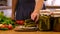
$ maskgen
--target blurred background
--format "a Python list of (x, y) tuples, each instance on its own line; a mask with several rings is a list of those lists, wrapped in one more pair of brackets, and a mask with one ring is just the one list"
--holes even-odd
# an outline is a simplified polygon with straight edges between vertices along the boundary
[[(12, 3), (13, 1), (12, 0), (0, 0), (0, 11), (3, 11), (5, 16), (7, 16), (7, 17), (11, 17), (11, 13), (12, 13)], [(60, 9), (60, 0), (46, 0), (46, 1), (44, 1), (44, 2), (46, 9)], [(35, 0), (38, 1), (38, 0)], [(15, 0), (14, 0), (15, 1)]]
[(12, 0), (0, 0), (0, 12), (3, 11), (5, 16), (10, 17), (11, 17), (12, 7)]

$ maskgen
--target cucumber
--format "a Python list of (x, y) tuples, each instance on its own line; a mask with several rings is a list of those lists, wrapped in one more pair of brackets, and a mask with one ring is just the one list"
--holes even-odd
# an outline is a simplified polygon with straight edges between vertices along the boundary
[(10, 30), (7, 28), (0, 28), (0, 30)]

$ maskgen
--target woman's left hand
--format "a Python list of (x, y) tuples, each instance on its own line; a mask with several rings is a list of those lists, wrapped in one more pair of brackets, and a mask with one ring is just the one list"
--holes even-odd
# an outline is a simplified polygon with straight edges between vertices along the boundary
[(37, 22), (39, 18), (39, 12), (34, 12), (31, 14), (31, 18), (33, 21), (34, 19), (36, 23)]

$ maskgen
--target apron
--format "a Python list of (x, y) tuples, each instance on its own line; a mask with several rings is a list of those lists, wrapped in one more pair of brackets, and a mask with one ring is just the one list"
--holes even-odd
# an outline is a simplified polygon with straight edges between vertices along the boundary
[[(16, 9), (16, 20), (21, 20), (30, 19), (31, 18), (31, 14), (34, 10), (35, 6), (35, 0), (18, 0), (17, 6)], [(45, 9), (45, 8), (44, 7), (44, 9)]]

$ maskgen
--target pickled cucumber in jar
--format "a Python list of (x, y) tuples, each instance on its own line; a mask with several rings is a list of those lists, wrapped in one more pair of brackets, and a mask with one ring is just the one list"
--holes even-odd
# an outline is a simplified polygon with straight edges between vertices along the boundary
[(50, 30), (50, 15), (40, 15), (39, 18), (38, 23), (38, 27), (40, 31), (46, 31)]

